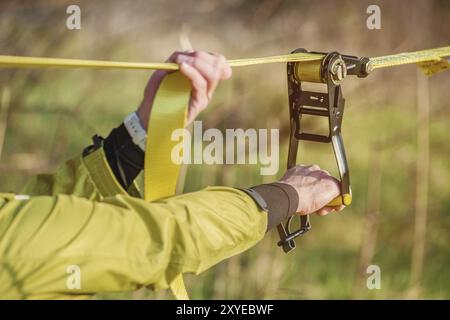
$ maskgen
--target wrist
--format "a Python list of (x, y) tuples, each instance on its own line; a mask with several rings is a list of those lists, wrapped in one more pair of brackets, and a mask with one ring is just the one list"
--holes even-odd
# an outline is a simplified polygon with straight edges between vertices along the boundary
[(135, 113), (138, 115), (141, 125), (144, 130), (147, 130), (147, 128), (151, 111), (152, 105), (158, 89), (163, 79), (167, 73), (166, 71), (158, 70), (153, 73), (153, 74), (148, 82), (144, 92), (144, 96), (143, 100)]
[(144, 107), (141, 105), (137, 110), (136, 112), (135, 112), (139, 120), (139, 122), (141, 126), (144, 130), (147, 130), (147, 128), (149, 117), (149, 113), (143, 111)]
[(146, 148), (147, 134), (146, 130), (144, 129), (141, 123), (141, 119), (138, 114), (138, 112), (131, 112), (125, 119), (123, 123), (129, 134), (134, 144), (138, 146), (144, 152)]
[[(266, 210), (268, 211), (268, 230), (280, 223), (296, 212), (298, 206), (299, 198), (296, 190), (291, 185), (284, 183), (275, 182), (274, 183), (258, 185), (251, 188), (253, 192), (258, 194), (264, 201)], [(252, 195), (251, 193), (247, 192), (255, 201), (260, 207), (262, 207), (259, 200)]]

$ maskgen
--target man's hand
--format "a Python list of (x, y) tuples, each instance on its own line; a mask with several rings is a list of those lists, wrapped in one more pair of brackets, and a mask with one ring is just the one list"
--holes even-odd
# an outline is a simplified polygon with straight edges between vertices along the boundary
[(291, 185), (297, 192), (299, 199), (299, 203), (297, 213), (304, 215), (310, 214), (315, 212), (319, 215), (325, 215), (330, 212), (342, 210), (345, 206), (333, 207), (326, 206), (328, 203), (340, 194), (340, 187), (339, 182), (326, 171), (322, 170), (316, 165), (309, 166), (296, 166), (288, 170), (279, 182)]
[[(196, 51), (192, 52), (174, 52), (167, 61), (179, 64), (181, 73), (190, 81), (192, 90), (189, 103), (187, 124), (191, 123), (201, 111), (207, 107), (220, 80), (224, 80), (230, 78), (232, 73), (231, 69), (226, 59), (223, 55), (201, 51)], [(147, 129), (148, 120), (151, 112), (153, 101), (160, 84), (168, 71), (159, 70), (154, 72), (147, 84), (144, 93), (144, 98), (137, 111), (142, 127)]]

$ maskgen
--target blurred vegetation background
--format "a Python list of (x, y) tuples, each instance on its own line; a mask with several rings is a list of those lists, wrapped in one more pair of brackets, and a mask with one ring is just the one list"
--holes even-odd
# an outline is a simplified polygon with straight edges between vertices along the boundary
[[(411, 65), (373, 72), (367, 79), (348, 78), (342, 85), (347, 102), (343, 130), (351, 171), (354, 203), (341, 214), (312, 218), (313, 230), (298, 242), (298, 250), (287, 256), (276, 246), (277, 234), (273, 231), (253, 249), (226, 261), (198, 276), (188, 276), (188, 285), (192, 298), (305, 299), (375, 298), (383, 299), (424, 298), (450, 298), (450, 252), (449, 248), (450, 206), (450, 145), (449, 141), (450, 99), (448, 92), (450, 71), (426, 79)], [(450, 2), (445, 0), (385, 1), (324, 1), (250, 0), (208, 1), (204, 0), (128, 1), (4, 1), (0, 1), (0, 54), (134, 61), (163, 61), (175, 50), (191, 48), (224, 53), (229, 59), (283, 54), (300, 47), (316, 51), (334, 51), (361, 56), (375, 56), (449, 45)], [(40, 172), (53, 172), (61, 162), (80, 153), (95, 133), (105, 135), (139, 104), (149, 73), (142, 71), (123, 71), (78, 69), (1, 69), (0, 74), (0, 190), (18, 192), (29, 177)], [(283, 174), (287, 154), (288, 116), (285, 65), (277, 64), (235, 69), (233, 78), (220, 86), (209, 108), (201, 117), (204, 128), (280, 128), (280, 169), (277, 176), (260, 176), (258, 165), (190, 165), (187, 170), (185, 192), (197, 190), (208, 185), (246, 186), (272, 181)], [(299, 163), (315, 163), (337, 175), (331, 146), (301, 143)], [(100, 294), (99, 298), (149, 299), (171, 297), (170, 293), (141, 289), (132, 293)], [(77, 3), (81, 8), (81, 30), (67, 30), (66, 25), (66, 7)], [(366, 28), (367, 8), (372, 3), (381, 7), (382, 30), (370, 30)], [(370, 263), (381, 267), (381, 290), (368, 290), (366, 268)]]

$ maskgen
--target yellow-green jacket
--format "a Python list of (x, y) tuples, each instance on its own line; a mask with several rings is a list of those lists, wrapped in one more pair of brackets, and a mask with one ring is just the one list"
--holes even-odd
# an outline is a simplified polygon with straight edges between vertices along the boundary
[[(267, 225), (267, 216), (246, 193), (233, 188), (223, 187), (209, 187), (200, 191), (172, 197), (149, 203), (140, 198), (136, 186), (132, 185), (126, 192), (116, 180), (106, 160), (103, 149), (98, 149), (84, 158), (80, 156), (65, 163), (52, 175), (38, 175), (29, 182), (22, 192), (30, 198), (11, 194), (0, 194), (0, 298), (9, 299), (87, 298), (96, 293), (133, 290), (145, 286), (155, 290), (166, 288), (179, 273), (199, 273), (227, 258), (248, 249), (259, 241), (265, 234)], [(75, 273), (80, 281), (72, 281)]]

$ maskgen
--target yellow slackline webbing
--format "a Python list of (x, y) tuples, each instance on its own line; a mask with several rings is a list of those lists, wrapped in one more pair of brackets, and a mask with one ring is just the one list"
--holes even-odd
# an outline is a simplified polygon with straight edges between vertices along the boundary
[[(15, 56), (6, 56), (0, 55), (0, 67), (60, 67), (83, 68), (107, 68), (130, 69), (155, 70), (178, 70), (178, 65), (175, 63), (155, 63), (151, 62), (147, 63), (133, 62), (104, 61), (100, 60), (65, 59), (59, 58), (45, 58), (37, 57)], [(291, 54), (267, 57), (230, 60), (228, 61), (231, 67), (236, 67), (280, 62), (299, 61), (311, 61), (320, 60), (324, 56), (319, 54), (299, 53)]]
[(401, 65), (414, 63), (431, 62), (438, 62), (444, 57), (450, 56), (450, 46), (446, 47), (431, 49), (413, 52), (402, 53), (391, 55), (370, 58), (371, 64), (374, 69), (396, 66)]
[[(174, 72), (165, 77), (155, 97), (148, 126), (147, 151), (145, 155), (144, 184), (144, 199), (150, 201), (173, 195), (176, 188), (180, 167), (171, 161), (171, 155), (172, 149), (175, 144), (171, 139), (172, 132), (176, 129), (185, 127), (186, 118), (190, 92), (190, 86), (187, 80), (178, 72)], [(0, 67), (57, 67), (112, 68), (154, 70), (158, 69), (165, 70), (178, 70), (178, 65), (173, 63), (146, 63), (67, 59), (8, 56), (0, 56)], [(396, 66), (406, 64), (417, 63), (426, 74), (432, 74), (449, 69), (450, 46), (441, 48), (371, 58), (370, 62), (373, 69)], [(257, 58), (230, 60), (229, 64), (233, 67), (247, 66), (270, 63), (287, 62), (317, 61), (323, 58), (323, 54), (299, 53), (285, 55)], [(187, 293), (181, 273), (170, 284), (171, 289), (177, 299), (188, 299)]]
[[(50, 58), (15, 56), (10, 56), (0, 55), (0, 67), (62, 67), (85, 68), (117, 68), (124, 69), (161, 70), (178, 70), (178, 65), (174, 63), (153, 63), (127, 62), (73, 59)], [(424, 64), (425, 71), (428, 66), (433, 67), (434, 64), (448, 65), (448, 59), (442, 59), (450, 56), (450, 46), (445, 47), (397, 54), (370, 58), (371, 66), (375, 69), (415, 63)], [(291, 54), (267, 57), (229, 60), (230, 67), (236, 67), (283, 62), (296, 62), (321, 60), (324, 55), (315, 53), (296, 53)]]

